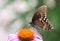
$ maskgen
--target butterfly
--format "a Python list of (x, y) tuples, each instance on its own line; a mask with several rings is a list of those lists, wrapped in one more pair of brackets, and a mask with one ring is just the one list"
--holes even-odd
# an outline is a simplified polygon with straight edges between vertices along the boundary
[(40, 29), (40, 27), (43, 28), (45, 30), (50, 31), (52, 28), (52, 26), (50, 22), (47, 17), (47, 7), (48, 6), (44, 5), (40, 7), (35, 13), (32, 18), (32, 22), (31, 20), (30, 24), (37, 28), (36, 26), (39, 26)]

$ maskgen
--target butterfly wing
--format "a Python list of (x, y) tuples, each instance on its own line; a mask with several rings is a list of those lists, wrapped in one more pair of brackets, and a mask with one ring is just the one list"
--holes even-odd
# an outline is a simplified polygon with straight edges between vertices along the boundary
[(38, 25), (39, 26), (45, 30), (46, 30), (50, 31), (52, 27), (46, 15), (48, 14), (46, 14), (47, 12), (47, 6), (44, 5), (42, 6), (37, 10), (33, 16), (32, 21), (32, 22), (34, 25)]

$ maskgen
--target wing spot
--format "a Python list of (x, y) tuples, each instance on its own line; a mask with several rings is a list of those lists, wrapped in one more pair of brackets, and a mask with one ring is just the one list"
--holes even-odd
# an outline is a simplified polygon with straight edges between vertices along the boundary
[(40, 21), (42, 21), (42, 18), (39, 18)]
[(45, 21), (45, 18), (44, 19)]
[(46, 24), (44, 24), (43, 28), (45, 31), (46, 27)]

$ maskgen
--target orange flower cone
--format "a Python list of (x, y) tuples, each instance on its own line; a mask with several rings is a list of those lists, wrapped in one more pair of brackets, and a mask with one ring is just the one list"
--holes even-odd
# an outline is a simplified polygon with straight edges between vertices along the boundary
[(26, 41), (31, 40), (34, 38), (34, 34), (33, 31), (29, 30), (31, 29), (25, 28), (21, 30), (18, 32), (18, 35), (19, 39), (24, 40), (25, 41), (26, 39)]

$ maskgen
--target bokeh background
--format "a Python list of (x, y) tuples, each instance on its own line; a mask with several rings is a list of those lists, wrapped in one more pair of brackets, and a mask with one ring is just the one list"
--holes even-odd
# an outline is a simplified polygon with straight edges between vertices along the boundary
[(48, 7), (48, 18), (53, 26), (54, 29), (49, 32), (47, 31), (42, 30), (41, 28), (40, 33), (43, 37), (43, 40), (46, 41), (60, 41), (60, 0), (0, 0), (0, 41), (7, 41), (7, 38), (9, 34), (11, 34), (15, 33), (23, 27), (28, 27), (29, 26), (29, 22), (31, 22), (32, 17), (35, 12), (39, 7), (43, 5), (47, 5)]

